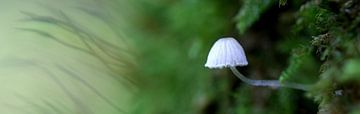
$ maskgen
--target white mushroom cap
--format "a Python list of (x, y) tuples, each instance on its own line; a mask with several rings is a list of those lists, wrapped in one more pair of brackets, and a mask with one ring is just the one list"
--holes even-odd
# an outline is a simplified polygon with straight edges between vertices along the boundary
[(244, 66), (248, 65), (248, 62), (245, 55), (244, 51), (242, 47), (239, 43), (238, 41), (231, 37), (226, 37), (218, 40), (215, 43), (211, 49), (208, 55), (207, 61), (205, 65), (205, 67), (212, 68), (222, 68), (227, 67)]

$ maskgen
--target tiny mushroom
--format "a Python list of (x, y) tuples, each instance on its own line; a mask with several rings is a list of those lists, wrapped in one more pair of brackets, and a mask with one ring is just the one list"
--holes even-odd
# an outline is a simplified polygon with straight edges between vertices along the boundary
[(205, 67), (212, 68), (222, 68), (227, 67), (244, 66), (248, 65), (248, 62), (245, 55), (244, 51), (242, 47), (234, 38), (230, 37), (225, 37), (227, 38), (222, 38), (216, 41), (212, 48), (211, 49), (208, 55), (207, 61), (205, 65)]
[(308, 89), (308, 85), (286, 82), (281, 83), (277, 80), (256, 80), (250, 79), (241, 74), (236, 68), (236, 66), (244, 66), (248, 65), (248, 62), (246, 58), (244, 50), (240, 44), (237, 40), (231, 37), (224, 37), (226, 38), (221, 38), (215, 42), (215, 43), (210, 50), (205, 65), (205, 67), (212, 69), (230, 68), (231, 70), (234, 74), (236, 76), (241, 80), (251, 85), (258, 86), (267, 86), (275, 88), (281, 87), (285, 87), (303, 90), (307, 91)]

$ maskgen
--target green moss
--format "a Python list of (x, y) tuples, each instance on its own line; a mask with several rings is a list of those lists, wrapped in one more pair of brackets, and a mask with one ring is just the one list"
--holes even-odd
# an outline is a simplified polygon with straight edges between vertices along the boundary
[(331, 12), (327, 10), (320, 7), (314, 3), (313, 2), (309, 2), (307, 3), (301, 7), (298, 13), (298, 18), (295, 25), (294, 30), (298, 35), (315, 36), (313, 35), (323, 34), (327, 32), (331, 27), (335, 27), (337, 25), (335, 19), (335, 15)]

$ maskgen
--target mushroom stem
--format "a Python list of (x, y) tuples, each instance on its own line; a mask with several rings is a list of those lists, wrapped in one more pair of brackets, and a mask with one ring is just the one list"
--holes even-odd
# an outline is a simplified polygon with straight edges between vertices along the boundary
[(246, 83), (247, 83), (254, 86), (266, 86), (275, 88), (282, 87), (290, 88), (306, 91), (310, 90), (309, 89), (309, 85), (299, 84), (298, 83), (284, 82), (280, 83), (280, 81), (276, 80), (256, 80), (250, 79), (241, 74), (235, 67), (230, 67), (231, 70), (238, 78)]

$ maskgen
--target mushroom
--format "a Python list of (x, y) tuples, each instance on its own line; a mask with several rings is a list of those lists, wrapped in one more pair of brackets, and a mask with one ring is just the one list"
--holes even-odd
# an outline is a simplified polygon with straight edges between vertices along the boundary
[(236, 66), (247, 66), (248, 64), (244, 50), (240, 44), (237, 40), (231, 37), (224, 37), (226, 38), (221, 38), (215, 42), (208, 55), (207, 60), (205, 66), (211, 69), (215, 69), (230, 68), (234, 75), (238, 77), (241, 80), (248, 84), (255, 86), (266, 86), (276, 88), (281, 87), (285, 87), (302, 90), (307, 91), (309, 87), (308, 85), (286, 82), (281, 82), (277, 80), (258, 80), (250, 79), (241, 74), (236, 68)]

